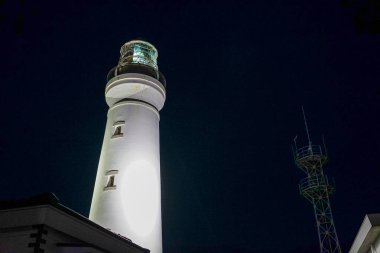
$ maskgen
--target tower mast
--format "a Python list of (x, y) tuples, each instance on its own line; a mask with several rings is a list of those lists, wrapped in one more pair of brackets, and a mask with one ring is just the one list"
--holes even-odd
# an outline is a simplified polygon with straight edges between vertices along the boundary
[(302, 108), (303, 115), (308, 141), (308, 146), (297, 148), (295, 138), (293, 151), (295, 163), (300, 169), (306, 173), (307, 177), (301, 180), (299, 186), (300, 194), (308, 200), (313, 205), (315, 218), (318, 232), (320, 249), (320, 253), (341, 253), (341, 249), (339, 243), (333, 219), (329, 197), (335, 190), (335, 187), (329, 182), (328, 178), (324, 173), (324, 167), (328, 159), (325, 146), (323, 149), (320, 145), (312, 145), (305, 114), (303, 107)]
[(102, 226), (133, 241), (154, 253), (162, 253), (161, 200), (160, 164), (159, 139), (159, 111), (163, 108), (166, 96), (165, 80), (157, 65), (158, 52), (153, 45), (145, 41), (133, 40), (121, 46), (119, 63), (108, 73), (105, 91), (106, 101), (109, 107), (106, 127), (90, 211), (90, 219)]

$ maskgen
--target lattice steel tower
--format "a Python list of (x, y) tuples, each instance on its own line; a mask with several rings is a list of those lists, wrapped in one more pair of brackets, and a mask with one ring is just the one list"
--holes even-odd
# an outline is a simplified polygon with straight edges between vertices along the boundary
[(333, 193), (335, 189), (334, 185), (330, 183), (328, 177), (324, 173), (323, 169), (328, 159), (325, 144), (323, 148), (319, 145), (312, 145), (305, 115), (303, 108), (302, 108), (308, 141), (308, 145), (304, 147), (298, 148), (296, 142), (296, 137), (294, 140), (294, 145), (293, 152), (296, 165), (307, 174), (307, 177), (301, 180), (299, 186), (300, 194), (312, 203), (314, 211), (318, 232), (320, 248), (320, 253), (341, 253), (341, 249), (339, 243), (333, 219), (329, 197)]

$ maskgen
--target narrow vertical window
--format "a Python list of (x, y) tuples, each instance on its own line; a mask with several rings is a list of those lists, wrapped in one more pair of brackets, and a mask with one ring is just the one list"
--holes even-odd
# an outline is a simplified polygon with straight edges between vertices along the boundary
[(113, 126), (114, 130), (113, 128), (113, 134), (111, 138), (115, 138), (122, 137), (124, 136), (123, 129), (122, 129), (125, 124), (125, 121), (118, 121), (114, 123)]
[(115, 186), (114, 183), (114, 175), (110, 176), (109, 175), (107, 186), (106, 184), (106, 188), (114, 187)]
[(118, 173), (118, 170), (111, 170), (107, 171), (105, 175), (107, 176), (107, 182), (105, 187), (104, 188), (105, 192), (107, 190), (114, 190), (116, 189), (115, 178)]

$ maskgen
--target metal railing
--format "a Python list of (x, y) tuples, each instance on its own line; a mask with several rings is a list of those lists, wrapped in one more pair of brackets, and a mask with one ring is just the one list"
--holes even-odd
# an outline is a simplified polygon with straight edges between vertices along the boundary
[(297, 149), (294, 154), (295, 155), (295, 159), (298, 159), (309, 156), (314, 155), (326, 156), (325, 152), (323, 151), (321, 146), (319, 145), (309, 145), (311, 146), (307, 146)]
[(108, 73), (107, 78), (107, 82), (114, 77), (122, 74), (131, 73), (135, 73), (144, 74), (154, 78), (161, 82), (161, 83), (166, 89), (166, 80), (163, 74), (159, 71), (158, 72), (151, 67), (143, 64), (134, 63), (130, 63), (123, 66), (117, 66), (111, 69)]
[(324, 187), (332, 187), (334, 186), (330, 184), (329, 181), (328, 177), (324, 175), (317, 175), (309, 177), (308, 177), (301, 180), (299, 185), (299, 189), (301, 193), (307, 190), (309, 190), (313, 188)]

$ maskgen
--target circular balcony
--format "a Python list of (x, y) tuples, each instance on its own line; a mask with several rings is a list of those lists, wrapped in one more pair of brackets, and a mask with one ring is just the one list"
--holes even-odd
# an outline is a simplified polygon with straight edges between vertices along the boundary
[(156, 79), (166, 88), (166, 80), (164, 76), (160, 71), (156, 70), (153, 68), (144, 64), (134, 63), (129, 63), (123, 66), (116, 66), (109, 71), (107, 77), (107, 82), (118, 75), (130, 73), (137, 73), (146, 75), (152, 77)]
[(309, 146), (303, 147), (295, 150), (294, 153), (294, 157), (296, 165), (307, 173), (313, 174), (317, 174), (316, 170), (317, 171), (321, 171), (322, 170), (322, 166), (327, 162), (327, 157), (326, 153), (322, 148), (320, 145), (311, 145)]
[(333, 184), (330, 184), (327, 176), (323, 175), (315, 175), (303, 179), (300, 181), (299, 188), (300, 194), (308, 198), (315, 198), (326, 197), (332, 193), (333, 193), (335, 188)]
[(326, 156), (325, 151), (324, 153), (320, 145), (309, 145), (311, 146), (307, 146), (300, 148), (298, 148), (295, 152), (295, 159), (302, 159), (306, 157), (313, 156)]

